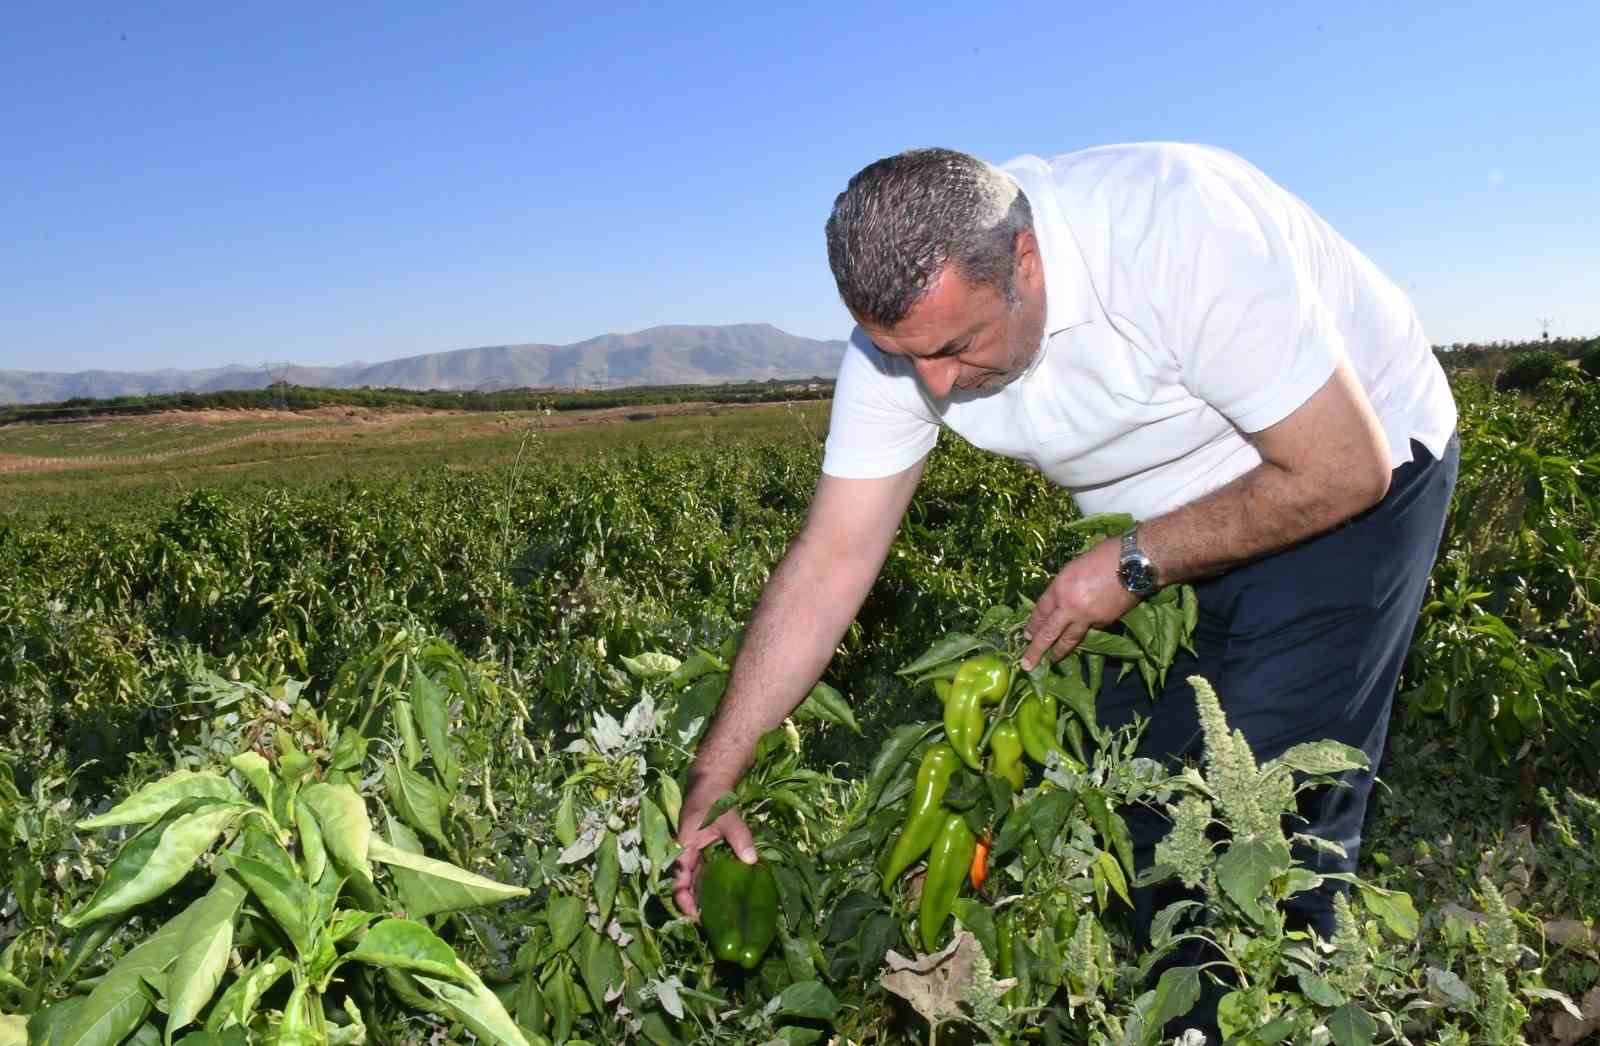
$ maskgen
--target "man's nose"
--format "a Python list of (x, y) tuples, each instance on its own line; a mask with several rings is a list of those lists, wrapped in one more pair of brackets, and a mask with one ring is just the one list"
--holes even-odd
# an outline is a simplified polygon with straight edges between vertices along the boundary
[(959, 369), (959, 363), (952, 357), (925, 358), (917, 357), (914, 364), (920, 380), (931, 394), (937, 397), (945, 397), (952, 391)]

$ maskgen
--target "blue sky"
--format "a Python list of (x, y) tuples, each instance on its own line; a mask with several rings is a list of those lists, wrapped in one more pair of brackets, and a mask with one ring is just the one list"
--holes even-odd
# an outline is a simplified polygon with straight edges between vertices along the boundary
[(667, 323), (768, 322), (809, 337), (844, 337), (850, 326), (827, 273), (821, 226), (849, 174), (873, 159), (911, 146), (945, 144), (997, 161), (1118, 141), (1170, 139), (1210, 142), (1239, 152), (1310, 203), (1412, 294), (1433, 341), (1533, 337), (1546, 316), (1558, 335), (1600, 333), (1600, 4), (1027, 3), (778, 5), (529, 3), (8, 3), (0, 56), (0, 369), (63, 370), (374, 360), (487, 344), (566, 341)]

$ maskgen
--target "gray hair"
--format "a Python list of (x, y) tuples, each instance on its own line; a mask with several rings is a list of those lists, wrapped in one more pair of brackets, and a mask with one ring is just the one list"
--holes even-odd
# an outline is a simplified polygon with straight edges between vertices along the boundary
[(935, 277), (950, 262), (972, 284), (993, 288), (1014, 303), (1014, 246), (1017, 235), (1033, 229), (1032, 209), (1014, 179), (976, 157), (953, 150), (932, 148), (908, 151), (876, 161), (856, 174), (837, 198), (825, 228), (829, 260), (843, 303), (858, 318), (888, 327), (896, 324), (928, 291)]

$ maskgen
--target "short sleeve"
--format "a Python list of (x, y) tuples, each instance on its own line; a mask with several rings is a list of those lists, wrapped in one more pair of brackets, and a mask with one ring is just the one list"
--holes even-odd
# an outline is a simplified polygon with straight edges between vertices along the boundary
[(1152, 274), (1152, 306), (1166, 346), (1174, 357), (1184, 386), (1246, 433), (1262, 431), (1294, 412), (1328, 381), (1345, 351), (1343, 339), (1312, 275), (1312, 261), (1296, 243), (1292, 231), (1298, 202), (1274, 186), (1203, 170), (1188, 173), (1161, 201), (1155, 248), (1146, 248)]
[(843, 357), (834, 394), (822, 471), (838, 478), (876, 478), (898, 474), (920, 461), (935, 445), (940, 424), (922, 396), (910, 367), (878, 350), (859, 327), (854, 330)]

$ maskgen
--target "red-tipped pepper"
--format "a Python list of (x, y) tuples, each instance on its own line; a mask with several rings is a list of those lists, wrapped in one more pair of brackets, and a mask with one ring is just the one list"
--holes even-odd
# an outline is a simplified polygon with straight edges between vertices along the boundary
[(884, 869), (883, 887), (888, 893), (899, 876), (932, 847), (943, 825), (946, 812), (941, 801), (953, 774), (960, 764), (959, 757), (949, 744), (938, 743), (929, 747), (921, 760), (905, 825), (893, 846)]

